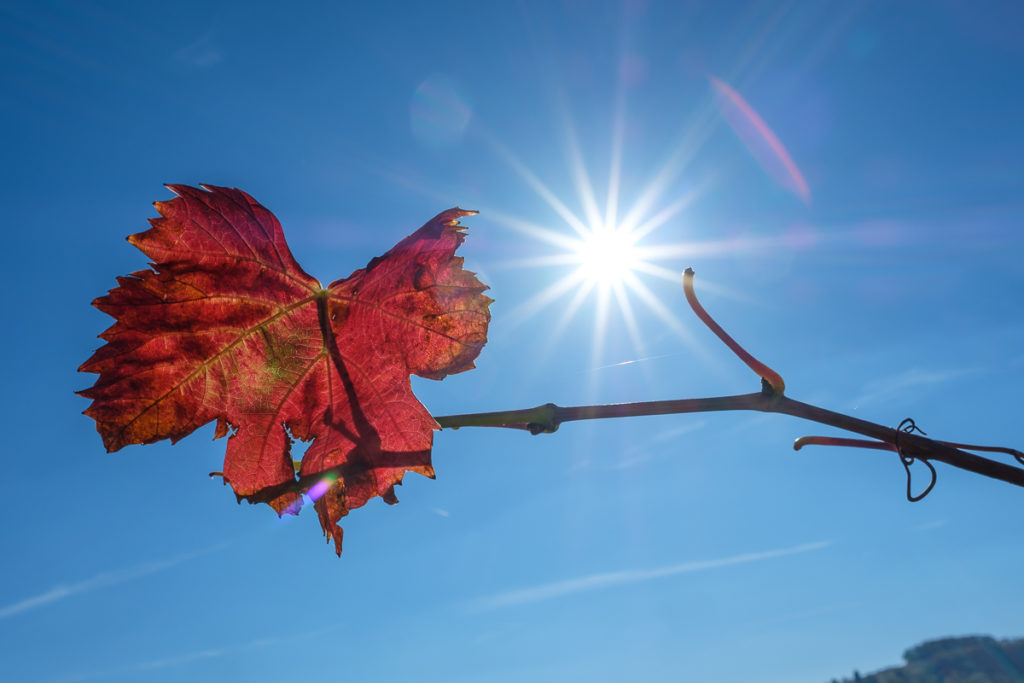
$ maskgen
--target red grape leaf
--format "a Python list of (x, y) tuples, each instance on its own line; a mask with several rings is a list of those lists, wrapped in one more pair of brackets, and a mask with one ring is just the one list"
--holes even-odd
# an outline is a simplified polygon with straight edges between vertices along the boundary
[[(408, 470), (433, 478), (430, 456), (435, 421), (411, 392), (410, 373), (434, 379), (469, 369), (484, 345), (489, 318), (487, 290), (454, 253), (465, 239), (458, 218), (476, 213), (455, 208), (443, 212), (366, 267), (324, 288), (301, 269), (289, 251), (279, 221), (245, 192), (223, 187), (168, 185), (178, 197), (154, 204), (162, 217), (151, 219), (152, 228), (128, 239), (154, 261), (151, 268), (118, 279), (118, 286), (92, 303), (117, 321), (100, 336), (106, 342), (79, 370), (100, 374), (93, 387), (78, 393), (94, 401), (84, 413), (94, 419), (107, 451), (168, 438), (173, 442), (216, 419), (215, 439), (229, 434), (222, 476), (240, 499), (270, 504), (279, 514), (298, 512), (304, 492), (313, 499), (325, 533), (341, 554), (340, 518), (376, 495), (396, 503), (394, 487)], [(293, 438), (311, 442), (296, 473), (289, 449)]]

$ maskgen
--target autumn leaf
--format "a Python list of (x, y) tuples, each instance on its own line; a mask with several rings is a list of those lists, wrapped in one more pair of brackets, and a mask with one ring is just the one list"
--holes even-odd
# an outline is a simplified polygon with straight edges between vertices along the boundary
[[(275, 216), (240, 189), (168, 185), (177, 198), (154, 204), (162, 217), (151, 219), (151, 229), (127, 238), (153, 261), (152, 268), (118, 278), (118, 286), (92, 303), (117, 321), (99, 337), (107, 341), (79, 370), (100, 374), (93, 387), (78, 393), (94, 401), (84, 413), (93, 418), (108, 451), (165, 439), (176, 441), (216, 419), (215, 439), (229, 435), (222, 475), (240, 499), (269, 503), (279, 514), (299, 512), (303, 492), (313, 499), (322, 527), (340, 555), (343, 542), (339, 519), (374, 496), (397, 503), (394, 490), (408, 470), (433, 478), (430, 456), (435, 421), (412, 393), (409, 374), (435, 379), (471, 368), (486, 340), (490, 299), (482, 293), (487, 289), (454, 253), (465, 239), (458, 218), (476, 213), (456, 208), (442, 212), (383, 256), (325, 288), (297, 265)], [(293, 438), (312, 442), (296, 468), (289, 451)]]

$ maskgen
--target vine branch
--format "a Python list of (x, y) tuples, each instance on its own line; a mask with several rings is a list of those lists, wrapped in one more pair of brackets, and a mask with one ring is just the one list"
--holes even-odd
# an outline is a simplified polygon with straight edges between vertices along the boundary
[[(930, 461), (934, 460), (988, 477), (1024, 487), (1024, 469), (967, 452), (971, 450), (1008, 454), (1024, 465), (1024, 453), (1015, 449), (995, 446), (978, 446), (930, 439), (908, 419), (895, 429), (791, 399), (784, 395), (785, 383), (779, 374), (752, 356), (718, 325), (698, 301), (693, 286), (694, 271), (688, 268), (682, 279), (687, 301), (700, 320), (731, 350), (762, 379), (762, 392), (713, 397), (565, 407), (550, 403), (526, 409), (442, 416), (434, 418), (442, 428), (457, 429), (464, 427), (499, 427), (523, 429), (533, 434), (553, 433), (563, 422), (640, 416), (728, 411), (755, 411), (784, 414), (865, 436), (871, 440), (834, 437), (810, 436), (798, 438), (793, 445), (796, 451), (807, 445), (825, 445), (868, 448), (896, 452), (907, 471), (908, 481), (907, 498), (912, 501), (920, 500), (930, 491), (935, 481), (935, 473)], [(924, 462), (932, 472), (932, 481), (922, 494), (913, 497), (910, 490), (910, 465), (915, 459)]]

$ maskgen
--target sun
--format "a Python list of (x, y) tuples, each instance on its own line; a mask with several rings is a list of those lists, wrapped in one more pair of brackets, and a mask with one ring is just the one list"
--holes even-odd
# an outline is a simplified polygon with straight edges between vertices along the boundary
[(619, 226), (608, 228), (598, 226), (582, 236), (572, 255), (574, 261), (578, 261), (578, 273), (585, 282), (604, 288), (619, 286), (631, 276), (641, 261), (636, 245), (637, 237)]
[(656, 262), (668, 260), (674, 262), (692, 255), (701, 246), (692, 242), (652, 242), (652, 233), (672, 223), (675, 236), (685, 231), (685, 222), (676, 220), (706, 188), (703, 184), (690, 185), (683, 194), (663, 203), (659, 201), (672, 180), (671, 165), (659, 172), (627, 210), (619, 212), (619, 170), (616, 162), (611, 170), (604, 207), (600, 207), (576, 145), (571, 144), (570, 167), (576, 182), (582, 212), (573, 211), (507, 149), (497, 141), (491, 140), (494, 149), (547, 204), (561, 220), (543, 225), (491, 210), (491, 217), (519, 232), (548, 246), (546, 253), (512, 264), (518, 267), (554, 267), (567, 270), (562, 276), (521, 303), (508, 313), (505, 324), (511, 327), (524, 322), (542, 309), (556, 304), (561, 307), (561, 315), (548, 336), (548, 344), (553, 347), (576, 314), (589, 301), (593, 302), (594, 324), (592, 359), (599, 363), (610, 324), (624, 329), (637, 353), (644, 354), (646, 344), (636, 318), (641, 308), (654, 315), (689, 344), (693, 337), (679, 321), (677, 316), (647, 284), (650, 278), (680, 283), (682, 269), (667, 268)]
[[(620, 200), (624, 122), (616, 121), (611, 141), (611, 162), (603, 197), (596, 194), (570, 116), (564, 115), (568, 167), (575, 186), (577, 206), (573, 209), (520, 160), (506, 145), (493, 135), (482, 133), (482, 139), (556, 215), (542, 224), (490, 209), (488, 216), (547, 247), (535, 256), (502, 264), (511, 267), (555, 267), (564, 274), (514, 307), (504, 318), (506, 330), (523, 323), (543, 309), (556, 305), (561, 312), (546, 336), (546, 348), (553, 349), (577, 313), (586, 307), (594, 311), (591, 356), (592, 363), (601, 363), (610, 328), (624, 331), (638, 356), (646, 354), (647, 336), (641, 332), (638, 314), (652, 314), (687, 344), (695, 344), (693, 337), (657, 289), (651, 289), (652, 279), (670, 282), (678, 286), (686, 259), (715, 252), (729, 245), (678, 239), (691, 233), (687, 210), (712, 184), (714, 176), (694, 182), (680, 177), (693, 151), (687, 142), (674, 150), (624, 207)], [(669, 262), (673, 267), (662, 266), (659, 262)]]

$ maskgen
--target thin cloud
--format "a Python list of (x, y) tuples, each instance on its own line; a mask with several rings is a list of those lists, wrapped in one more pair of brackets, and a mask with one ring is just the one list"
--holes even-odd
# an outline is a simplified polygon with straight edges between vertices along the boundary
[(305, 640), (338, 629), (337, 624), (301, 633), (295, 633), (284, 636), (261, 637), (241, 644), (216, 648), (210, 648), (179, 655), (144, 661), (106, 670), (74, 673), (57, 679), (56, 683), (76, 683), (80, 681), (93, 680), (170, 668), (198, 661), (208, 660), (279, 645), (300, 640)]
[(180, 62), (194, 68), (208, 68), (216, 65), (223, 61), (223, 54), (216, 44), (212, 29), (195, 41), (177, 50), (174, 56)]
[(978, 367), (958, 368), (960, 369), (933, 370), (918, 368), (913, 368), (900, 374), (884, 379), (868, 383), (865, 387), (865, 391), (854, 403), (854, 409), (866, 404), (890, 400), (905, 392), (943, 383), (983, 373), (984, 369)]
[(833, 541), (819, 541), (790, 547), (709, 560), (689, 562), (650, 569), (637, 569), (593, 574), (531, 587), (503, 592), (473, 601), (469, 606), (473, 611), (483, 611), (558, 598), (577, 593), (665, 578), (682, 574), (745, 564), (823, 549), (831, 545)]
[(680, 426), (657, 433), (646, 442), (643, 446), (628, 453), (620, 460), (609, 465), (607, 469), (612, 470), (622, 470), (645, 463), (657, 458), (676, 454), (677, 450), (664, 445), (685, 435), (703, 428), (706, 424), (705, 420), (689, 421)]
[(221, 544), (213, 547), (173, 557), (168, 559), (136, 565), (125, 569), (100, 573), (88, 579), (70, 584), (60, 584), (47, 591), (0, 608), (0, 619), (4, 619), (51, 604), (58, 601), (80, 594), (111, 587), (156, 573), (195, 558), (224, 548), (229, 544)]

